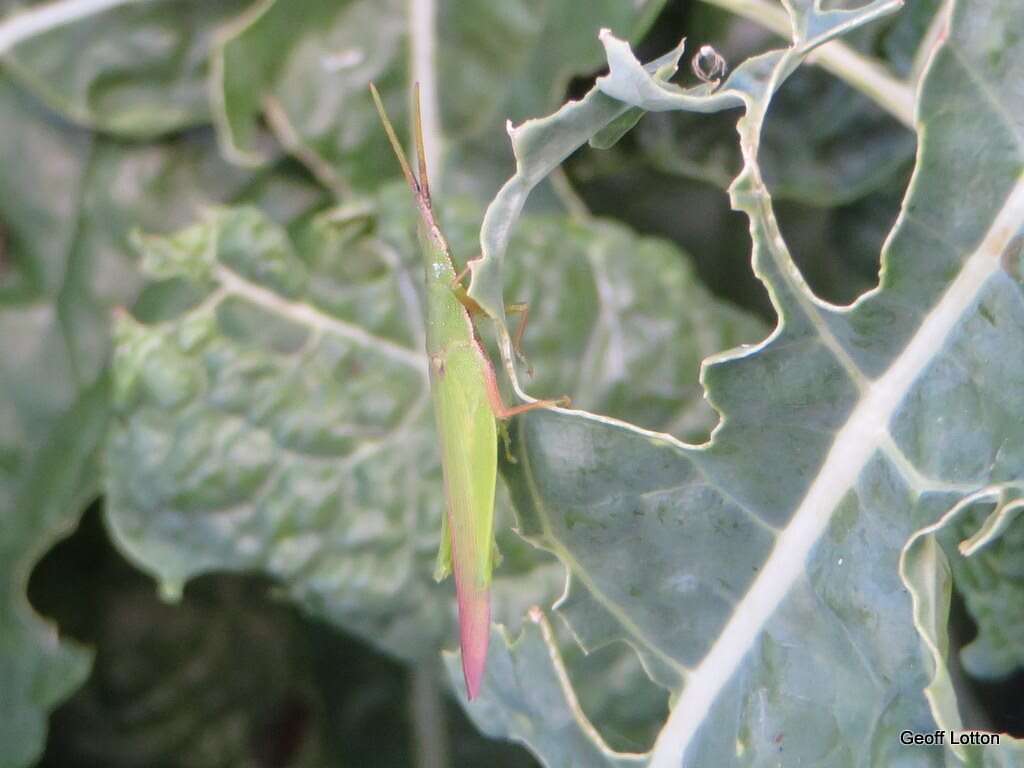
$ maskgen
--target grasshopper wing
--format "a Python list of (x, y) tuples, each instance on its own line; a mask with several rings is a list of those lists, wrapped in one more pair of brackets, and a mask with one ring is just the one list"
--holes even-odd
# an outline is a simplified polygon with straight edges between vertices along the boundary
[(486, 395), (479, 353), (471, 344), (460, 343), (449, 346), (432, 367), (432, 388), (441, 447), (447, 502), (447, 530), (450, 548), (452, 568), (457, 591), (463, 671), (469, 698), (475, 698), (483, 677), (490, 631), (490, 603), (489, 592), (493, 565), (494, 503), (497, 466), (497, 433), (495, 420)]

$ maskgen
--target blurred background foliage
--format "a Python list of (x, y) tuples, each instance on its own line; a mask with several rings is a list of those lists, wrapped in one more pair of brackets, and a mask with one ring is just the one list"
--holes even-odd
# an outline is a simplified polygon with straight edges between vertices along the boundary
[[(1, 679), (11, 682), (0, 708), (0, 765), (61, 766), (333, 766), (534, 765), (526, 751), (479, 736), (446, 690), (436, 667), (389, 641), (376, 648), (370, 631), (354, 629), (295, 598), (287, 578), (245, 573), (254, 566), (231, 563), (237, 573), (204, 575), (187, 585), (180, 603), (163, 603), (153, 582), (119, 555), (104, 524), (99, 465), (110, 405), (111, 312), (122, 306), (149, 323), (180, 314), (197, 301), (180, 279), (146, 283), (130, 232), (172, 233), (215, 204), (252, 205), (300, 245), (325, 219), (406, 228), (385, 210), (398, 174), (365, 90), (370, 79), (379, 84), (394, 118), (405, 123), (411, 50), (423, 45), (404, 1), (339, 0), (156, 0), (122, 4), (30, 37), (0, 36), (0, 499)], [(641, 333), (661, 326), (635, 363), (647, 375), (666, 357), (670, 366), (636, 386), (599, 370), (585, 382), (573, 370), (575, 352), (558, 347), (559, 328), (586, 323), (604, 297), (581, 294), (582, 279), (564, 264), (547, 273), (541, 255), (523, 258), (535, 267), (510, 276), (512, 287), (550, 303), (527, 339), (542, 390), (565, 390), (599, 410), (700, 442), (715, 422), (695, 383), (702, 356), (763, 337), (773, 320), (766, 294), (749, 269), (749, 241), (745, 217), (730, 210), (724, 190), (739, 166), (733, 112), (714, 115), (649, 115), (611, 151), (581, 151), (531, 203), (536, 228), (520, 247), (558, 257), (560, 242), (580, 260), (627, 272), (635, 255), (674, 260), (691, 318), (671, 318), (676, 306), (659, 307), (658, 275), (638, 276), (622, 312)], [(697, 0), (442, 2), (435, 37), (440, 113), (430, 116), (444, 138), (436, 180), (458, 252), (469, 257), (483, 207), (513, 170), (504, 123), (541, 115), (587, 90), (600, 71), (599, 27), (633, 39), (641, 59), (661, 54), (686, 36), (691, 50), (710, 42), (732, 63), (778, 43), (770, 31)], [(914, 133), (865, 97), (819, 69), (805, 66), (792, 77), (771, 107), (762, 160), (784, 234), (814, 290), (829, 301), (847, 303), (876, 282), (880, 246), (895, 217), (913, 165)], [(568, 636), (563, 644), (586, 709), (614, 748), (647, 748), (666, 705), (626, 650), (610, 647), (585, 658)], [(904, 77), (913, 77), (917, 44), (927, 32), (939, 0), (912, 0), (901, 14), (863, 29), (850, 42)], [(538, 574), (530, 599), (553, 600), (561, 585), (553, 564), (507, 534), (505, 571)], [(1001, 727), (1020, 733), (1021, 708), (1008, 704), (1005, 683), (978, 692)], [(12, 32), (37, 3), (0, 0), (0, 31)], [(973, 638), (970, 619), (959, 611), (960, 642)], [(615, 683), (587, 686), (593, 669)], [(638, 240), (630, 230), (667, 241)]]

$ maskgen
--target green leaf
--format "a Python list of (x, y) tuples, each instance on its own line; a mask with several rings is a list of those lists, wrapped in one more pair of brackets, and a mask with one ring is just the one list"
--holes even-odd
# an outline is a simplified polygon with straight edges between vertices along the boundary
[(613, 0), (592, 3), (583, 17), (574, 2), (526, 0), (510, 2), (432, 2), (292, 0), (288, 3), (264, 0), (231, 27), (216, 55), (214, 97), (222, 140), (230, 158), (252, 165), (264, 159), (254, 140), (258, 118), (264, 114), (283, 145), (309, 166), (323, 183), (340, 194), (374, 188), (398, 173), (367, 91), (371, 80), (381, 89), (389, 112), (400, 124), (407, 114), (409, 79), (421, 82), (432, 172), (440, 176), (438, 153), (453, 151), (460, 155), (453, 167), (470, 186), (478, 185), (471, 163), (474, 157), (486, 166), (494, 163), (490, 138), (508, 117), (519, 119), (550, 107), (561, 95), (571, 76), (600, 64), (600, 50), (593, 36), (602, 25), (632, 37), (647, 27), (663, 0), (623, 3)]
[[(790, 200), (818, 208), (851, 202), (900, 177), (913, 160), (915, 135), (860, 92), (818, 67), (807, 66), (795, 73), (773, 98), (772, 108), (764, 126), (758, 164), (775, 200)], [(637, 130), (637, 154), (633, 161), (646, 160), (657, 170), (711, 183), (725, 190), (743, 164), (734, 134), (735, 115), (727, 113), (711, 118), (675, 113), (649, 116)], [(938, 0), (920, 0), (884, 21), (860, 28), (843, 39), (867, 55), (878, 54), (878, 63), (906, 76), (923, 38), (928, 46), (928, 28), (939, 4)], [(742, 32), (743, 19), (694, 12), (686, 29), (689, 40), (721, 41), (722, 52), (730, 61), (740, 61), (762, 49), (772, 35), (766, 31), (761, 35)], [(585, 173), (600, 172), (600, 166)]]
[(16, 485), (6, 473), (0, 486), (3, 502), (0, 529), (0, 583), (5, 584), (0, 600), (0, 676), (4, 693), (0, 700), (0, 765), (9, 768), (31, 765), (38, 757), (45, 741), (46, 715), (84, 681), (90, 669), (92, 654), (78, 644), (59, 637), (56, 627), (35, 614), (26, 597), (29, 576), (37, 558), (76, 524), (78, 512), (96, 490), (95, 450), (101, 441), (107, 413), (104, 388), (101, 384), (81, 397), (41, 440), (37, 436), (33, 452), (23, 452)]
[(98, 490), (98, 455), (108, 411), (109, 314), (114, 306), (132, 304), (142, 287), (127, 234), (132, 227), (184, 224), (201, 207), (232, 196), (258, 199), (285, 219), (319, 201), (321, 193), (270, 170), (264, 180), (219, 162), (212, 134), (198, 131), (161, 144), (139, 145), (112, 142), (61, 123), (5, 78), (0, 78), (0, 262), (0, 335), (4, 340), (4, 354), (0, 359), (0, 503), (4, 528), (0, 570), (5, 585), (2, 634), (11, 650), (0, 655), (0, 679), (5, 679), (2, 721), (11, 731), (0, 735), (0, 765), (28, 765), (42, 746), (45, 713), (78, 685), (89, 669), (89, 653), (56, 639), (56, 631), (33, 614), (23, 594), (34, 564), (53, 543), (73, 530), (83, 507)]
[[(791, 200), (818, 208), (847, 204), (896, 179), (914, 161), (915, 135), (867, 99), (825, 73), (808, 68), (795, 75), (780, 92), (765, 128), (761, 167), (766, 181), (776, 200)], [(654, 116), (643, 122), (638, 134), (642, 154), (657, 170), (726, 187), (743, 165), (736, 147), (733, 122), (730, 115), (707, 121), (693, 114), (683, 121), (671, 114)], [(815, 104), (814, 112), (808, 115), (807, 104)]]
[[(951, 557), (951, 568), (953, 581), (977, 626), (978, 634), (961, 652), (961, 663), (969, 674), (979, 679), (995, 681), (1009, 676), (1024, 665), (1024, 634), (1024, 576), (1021, 572), (1021, 554), (1024, 550), (1024, 526), (1012, 522), (1020, 507), (1013, 505), (1009, 489), (997, 488), (995, 493), (986, 493), (999, 503), (1003, 516), (999, 517), (993, 512), (989, 521), (1001, 520), (1005, 525), (984, 548), (965, 557)], [(973, 532), (982, 528), (984, 517), (979, 511), (972, 514), (963, 513), (960, 520), (950, 520), (947, 526), (954, 537), (966, 540)]]
[[(949, 32), (931, 62), (919, 96), (919, 160), (913, 183), (883, 253), (881, 286), (847, 308), (820, 302), (803, 281), (780, 233), (757, 161), (762, 126), (771, 96), (814, 45), (897, 8), (892, 2), (867, 3), (858, 11), (821, 11), (809, 2), (789, 4), (797, 36), (792, 47), (746, 60), (713, 95), (657, 81), (636, 60), (626, 43), (605, 36), (611, 73), (597, 82), (601, 92), (648, 110), (710, 111), (743, 105), (738, 128), (746, 164), (730, 188), (733, 206), (749, 217), (753, 267), (778, 310), (778, 327), (761, 346), (720, 354), (701, 368), (708, 397), (723, 416), (709, 444), (694, 446), (586, 412), (535, 411), (515, 423), (515, 457), (505, 472), (525, 536), (560, 557), (571, 579), (559, 608), (586, 649), (623, 641), (637, 647), (652, 678), (673, 692), (671, 712), (650, 756), (650, 765), (728, 765), (772, 763), (819, 765), (942, 764), (942, 750), (903, 747), (900, 730), (931, 730), (938, 718), (924, 695), (930, 661), (921, 652), (897, 569), (900, 550), (912, 533), (979, 488), (1018, 477), (1024, 442), (1020, 424), (1024, 321), (1015, 240), (1024, 225), (1024, 100), (1018, 98), (1024, 40), (1007, 32), (1024, 24), (1019, 3), (957, 2)], [(523, 168), (585, 141), (585, 128), (573, 121), (558, 130), (566, 109), (545, 121), (551, 143), (516, 149)], [(481, 238), (491, 265), (498, 264), (518, 212), (499, 197), (490, 208)], [(543, 717), (530, 722), (533, 750), (549, 759)], [(480, 297), (496, 294), (500, 272), (476, 270)], [(551, 672), (539, 667), (518, 673), (524, 678)], [(602, 116), (590, 125), (594, 134), (608, 122)]]
[[(97, 490), (95, 458), (106, 417), (105, 382), (88, 364), (76, 365), (77, 342), (88, 338), (88, 325), (80, 310), (86, 306), (81, 280), (71, 271), (74, 213), (90, 141), (80, 134), (50, 123), (4, 80), (0, 79), (0, 202), (0, 252), (5, 269), (0, 276), (0, 335), (4, 340), (4, 353), (0, 358), (0, 579), (4, 585), (0, 618), (2, 695), (0, 705), (0, 766), (28, 766), (39, 756), (45, 736), (46, 714), (80, 684), (89, 671), (91, 653), (58, 637), (56, 628), (35, 614), (25, 595), (33, 564), (51, 545), (75, 526), (81, 508)], [(60, 295), (67, 297), (67, 314), (62, 317), (56, 302)]]
[[(504, 326), (504, 309), (502, 268), (512, 232), (512, 225), (521, 213), (528, 197), (535, 187), (577, 148), (597, 136), (601, 144), (609, 143), (620, 127), (632, 120), (629, 107), (603, 94), (597, 89), (592, 89), (583, 99), (567, 103), (550, 117), (529, 120), (518, 126), (508, 128), (516, 161), (516, 172), (501, 188), (487, 209), (480, 234), (481, 258), (472, 263), (472, 278), (469, 293), (491, 317), (499, 320), (499, 328)], [(661, 79), (669, 79), (674, 73), (683, 50), (682, 44), (674, 50), (647, 65), (646, 70)], [(510, 359), (510, 341), (506, 333), (502, 341), (503, 358)]]
[[(614, 753), (601, 739), (587, 719), (568, 682), (568, 674), (561, 662), (552, 629), (542, 611), (534, 608), (519, 637), (513, 642), (502, 626), (492, 628), (491, 651), (488, 664), (488, 684), (482, 695), (466, 708), (478, 728), (488, 736), (527, 743), (550, 765), (566, 766), (587, 765), (639, 766), (645, 763), (645, 755)], [(445, 653), (449, 673), (454, 677), (461, 673), (461, 663), (456, 653)]]
[(145, 2), (115, 2), (65, 4), (46, 15), (43, 8), (29, 8), (0, 21), (8, 26), (9, 35), (0, 35), (0, 58), (8, 73), (67, 119), (84, 126), (125, 137), (150, 138), (210, 121), (206, 81), (209, 56), (217, 28), (246, 8), (253, 0), (149, 0)]
[[(33, 601), (81, 640), (96, 647), (94, 670), (86, 684), (54, 713), (41, 766), (100, 765), (109, 768), (182, 765), (197, 766), (273, 765), (290, 768), (319, 768), (342, 765), (406, 768), (428, 754), (450, 753), (452, 765), (477, 765), (488, 759), (505, 768), (536, 765), (524, 749), (487, 740), (466, 719), (454, 699), (442, 695), (440, 676), (424, 691), (421, 667), (414, 673), (320, 621), (305, 620), (262, 579), (246, 576), (213, 575), (190, 584), (180, 605), (160, 602), (150, 579), (119, 557), (107, 540), (99, 503), (91, 505), (76, 533), (50, 551), (33, 573), (30, 593)], [(384, 721), (395, 738), (381, 742), (379, 724)], [(434, 738), (438, 750), (423, 749)]]
[[(1019, 538), (1021, 525), (1016, 519), (1023, 506), (1020, 487), (1010, 484), (998, 484), (965, 497), (936, 522), (915, 532), (903, 549), (900, 562), (900, 577), (913, 597), (914, 623), (929, 654), (930, 680), (925, 691), (938, 725), (950, 733), (965, 730), (948, 664), (949, 646), (948, 627), (954, 567), (962, 572), (974, 558), (997, 560), (999, 555), (992, 552), (1007, 534)], [(954, 745), (952, 749), (959, 759), (972, 766), (1001, 766), (1020, 765), (1024, 760), (1024, 741), (1001, 734), (999, 744), (986, 746)], [(949, 555), (941, 540), (953, 534), (957, 540), (968, 528), (972, 534), (951, 549), (957, 554)], [(977, 513), (985, 502), (995, 503), (995, 508), (985, 517)], [(977, 566), (976, 573), (985, 566)]]
[(1024, 633), (1024, 587), (1019, 566), (1024, 545), (1021, 539), (1021, 527), (1017, 525), (1007, 537), (978, 557), (954, 563), (953, 571), (956, 588), (966, 601), (967, 607), (978, 628), (978, 636), (961, 650), (961, 662), (966, 671), (975, 678), (986, 680), (999, 680), (1012, 674), (1024, 666), (1024, 649), (1021, 644)]
[[(147, 325), (125, 316), (118, 321), (115, 365), (116, 423), (107, 446), (108, 520), (117, 542), (140, 567), (158, 577), (166, 595), (179, 595), (185, 580), (208, 570), (256, 570), (272, 575), (297, 603), (398, 656), (417, 659), (452, 641), (453, 588), (432, 580), (442, 504), (440, 465), (425, 379), (419, 258), (413, 236), (414, 214), (405, 186), (392, 186), (353, 219), (346, 210), (324, 214), (290, 241), (285, 232), (252, 209), (214, 211), (194, 228), (171, 238), (143, 238), (143, 267), (165, 279), (175, 269), (202, 288), (205, 298), (179, 317)], [(753, 319), (716, 303), (699, 287), (677, 251), (665, 243), (636, 237), (615, 224), (537, 217), (512, 246), (523, 258), (510, 280), (509, 299), (532, 303), (526, 346), (543, 391), (574, 394), (580, 402), (704, 437), (714, 419), (695, 387), (684, 386), (709, 350), (754, 338), (762, 332)], [(495, 618), (514, 626), (532, 603), (552, 600), (560, 582), (555, 566), (499, 539), (506, 556), (494, 579)], [(443, 209), (443, 225), (456, 254), (468, 253), (479, 223), (479, 208), (455, 200)], [(629, 385), (631, 365), (645, 365), (652, 373), (643, 386)], [(649, 342), (627, 346), (622, 343), (628, 328), (649, 335)], [(622, 248), (638, 253), (644, 260), (628, 265), (615, 258)]]

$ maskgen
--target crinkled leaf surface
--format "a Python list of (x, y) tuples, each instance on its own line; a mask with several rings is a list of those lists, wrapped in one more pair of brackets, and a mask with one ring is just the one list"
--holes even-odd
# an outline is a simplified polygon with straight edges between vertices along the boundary
[[(118, 322), (115, 373), (116, 422), (107, 446), (108, 516), (119, 545), (173, 596), (192, 575), (215, 569), (262, 571), (278, 579), (291, 597), (311, 611), (404, 658), (426, 655), (452, 638), (453, 587), (432, 581), (442, 503), (440, 467), (426, 385), (418, 260), (407, 188), (392, 187), (365, 213), (346, 220), (344, 210), (320, 217), (291, 242), (285, 233), (253, 209), (212, 212), (208, 220), (173, 237), (142, 239), (144, 269), (164, 279), (174, 274), (203, 288), (206, 298), (176, 319), (145, 325), (125, 316)], [(716, 303), (696, 283), (678, 252), (666, 243), (638, 238), (613, 224), (536, 218), (512, 246), (522, 258), (510, 281), (509, 297), (532, 303), (526, 347), (537, 373), (537, 389), (578, 394), (578, 401), (698, 435), (706, 434), (714, 416), (683, 383), (710, 349), (757, 338), (760, 324)], [(495, 614), (505, 623), (516, 624), (531, 603), (550, 598), (559, 584), (557, 565), (523, 561), (509, 547), (495, 576)], [(480, 210), (453, 202), (442, 219), (457, 254), (475, 238)], [(644, 387), (627, 386), (629, 365), (651, 368)], [(629, 265), (615, 257), (623, 248), (645, 256)], [(627, 346), (622, 342), (630, 328), (649, 342)], [(645, 296), (660, 296), (663, 304), (645, 304)]]
[(0, 620), (5, 651), (0, 655), (0, 677), (5, 695), (0, 698), (0, 760), (5, 765), (27, 765), (42, 746), (45, 713), (79, 684), (88, 670), (88, 654), (56, 639), (56, 629), (43, 623), (32, 611), (24, 595), (33, 563), (57, 540), (74, 527), (84, 503), (99, 490), (97, 456), (108, 411), (106, 365), (110, 345), (108, 325), (111, 307), (133, 302), (141, 286), (126, 234), (141, 222), (153, 227), (183, 223), (214, 201), (243, 196), (257, 199), (285, 218), (317, 201), (320, 194), (276, 176), (263, 182), (218, 160), (212, 134), (198, 131), (161, 144), (129, 145), (109, 141), (61, 123), (5, 78), (0, 78), (0, 247), (3, 269), (0, 279), (0, 331), (4, 353), (0, 358), (0, 570), (5, 587)]
[[(589, 3), (585, 15), (568, 0), (533, 0), (409, 3), (398, 0), (264, 0), (230, 27), (218, 52), (214, 94), (224, 146), (239, 162), (258, 163), (261, 154), (252, 142), (258, 118), (264, 112), (280, 140), (313, 169), (322, 181), (337, 191), (374, 188), (397, 171), (367, 91), (371, 80), (382, 90), (390, 114), (400, 123), (406, 118), (409, 80), (421, 80), (430, 153), (461, 148), (475, 138), (481, 144), (450, 167), (466, 179), (473, 177), (472, 157), (484, 157), (491, 164), (492, 137), (510, 116), (518, 119), (551, 107), (572, 75), (600, 64), (600, 53), (593, 36), (602, 25), (633, 36), (646, 27), (664, 0), (624, 3), (613, 0)], [(439, 174), (439, 163), (431, 162), (432, 169)]]
[[(775, 332), (762, 346), (705, 361), (702, 380), (722, 419), (709, 445), (697, 447), (586, 413), (535, 412), (516, 422), (514, 463), (506, 473), (525, 535), (560, 556), (571, 575), (560, 609), (586, 648), (624, 640), (639, 649), (653, 678), (674, 692), (672, 711), (650, 756), (650, 765), (932, 765), (944, 762), (943, 751), (900, 746), (899, 730), (929, 730), (939, 718), (924, 696), (929, 662), (919, 647), (908, 596), (898, 575), (899, 553), (911, 534), (981, 487), (1018, 478), (1024, 447), (1019, 361), (1024, 358), (1024, 331), (1018, 245), (1024, 222), (1023, 40), (1007, 32), (1024, 24), (1018, 2), (955, 2), (950, 29), (928, 68), (918, 99), (919, 153), (914, 179), (884, 253), (880, 287), (847, 308), (819, 302), (800, 277), (775, 222), (771, 201), (756, 163), (761, 128), (770, 97), (813, 44), (896, 8), (894, 3), (869, 3), (858, 11), (820, 11), (809, 2), (790, 4), (797, 36), (792, 48), (747, 60), (713, 95), (663, 84), (644, 71), (625, 44), (606, 35), (611, 74), (597, 82), (602, 92), (644, 109), (709, 111), (742, 104), (746, 112), (737, 125), (747, 164), (730, 189), (733, 205), (750, 217), (754, 269), (768, 289), (780, 319)], [(582, 132), (566, 109), (540, 124), (554, 140), (525, 147), (521, 139), (537, 127), (529, 123), (513, 135), (521, 170), (565, 151), (559, 140)], [(498, 198), (483, 229), (487, 269), (475, 272), (481, 297), (493, 292), (505, 238), (516, 216)], [(538, 735), (532, 747), (553, 765), (560, 759)], [(495, 706), (501, 694), (487, 687), (479, 707)], [(543, 732), (545, 711), (533, 708), (531, 727)], [(594, 120), (591, 135), (607, 123)]]
[(30, 4), (0, 18), (0, 59), (10, 74), (68, 120), (103, 131), (133, 138), (151, 137), (210, 120), (206, 79), (210, 52), (216, 30), (251, 4), (253, 0), (152, 0), (115, 2), (65, 2), (62, 7), (46, 8), (44, 3)]

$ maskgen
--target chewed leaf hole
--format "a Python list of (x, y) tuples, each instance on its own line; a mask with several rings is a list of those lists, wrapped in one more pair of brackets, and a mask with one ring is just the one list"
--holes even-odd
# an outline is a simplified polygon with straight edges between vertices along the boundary
[[(652, 747), (657, 736), (658, 726), (668, 716), (668, 692), (649, 680), (636, 653), (627, 643), (616, 642), (595, 650), (588, 654), (581, 651), (575, 641), (567, 638), (562, 644), (563, 658), (584, 712), (609, 746), (620, 752), (645, 752)], [(569, 634), (563, 622), (557, 621), (552, 625), (558, 627), (560, 636)]]

